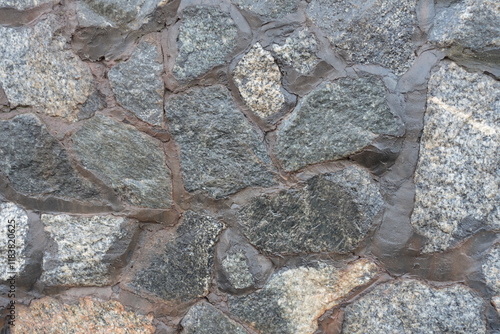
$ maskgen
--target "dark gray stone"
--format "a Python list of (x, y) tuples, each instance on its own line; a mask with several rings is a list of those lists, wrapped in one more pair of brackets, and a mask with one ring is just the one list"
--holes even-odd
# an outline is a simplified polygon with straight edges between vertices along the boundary
[(247, 333), (243, 327), (229, 318), (223, 313), (208, 303), (204, 302), (201, 302), (190, 309), (181, 322), (183, 329), (181, 333), (186, 334), (245, 334)]
[(272, 19), (279, 19), (297, 10), (297, 0), (232, 0), (236, 5), (242, 9), (247, 10), (261, 16)]
[(177, 95), (166, 101), (165, 109), (170, 131), (180, 148), (181, 167), (186, 190), (191, 191), (202, 190), (214, 197), (219, 198), (236, 192), (244, 188), (252, 186), (270, 186), (274, 184), (273, 175), (270, 170), (270, 160), (265, 149), (262, 136), (256, 132), (238, 109), (228, 90), (221, 86), (214, 86), (203, 88), (195, 88), (186, 93)]
[(105, 108), (107, 105), (105, 98), (106, 97), (97, 90), (91, 94), (87, 100), (80, 108), (80, 110), (77, 115), (77, 119), (80, 120), (87, 119), (93, 117), (96, 112)]
[[(11, 202), (0, 203), (0, 232), (3, 237), (0, 241), (0, 281), (5, 281), (14, 274), (19, 275), (24, 271), (28, 254), (27, 255), (29, 229), (28, 218), (26, 211)], [(11, 255), (13, 249), (15, 252), (15, 261), (9, 261), (9, 255)], [(13, 238), (9, 238), (10, 234), (14, 236)]]

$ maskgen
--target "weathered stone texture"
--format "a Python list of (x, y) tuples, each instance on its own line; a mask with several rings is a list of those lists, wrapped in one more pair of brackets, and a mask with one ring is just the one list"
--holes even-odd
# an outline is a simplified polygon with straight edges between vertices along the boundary
[(361, 150), (381, 134), (396, 136), (403, 133), (403, 124), (399, 117), (393, 114), (387, 105), (384, 86), (381, 80), (371, 77), (357, 79), (345, 78), (321, 85), (301, 100), (289, 118), (283, 121), (279, 127), (277, 141), (275, 149), (277, 157), (281, 162), (284, 168), (289, 171), (297, 170), (310, 164), (343, 158)]
[(240, 251), (229, 254), (225, 257), (221, 264), (224, 270), (227, 274), (228, 279), (233, 287), (236, 289), (244, 289), (253, 286), (254, 282), (254, 279), (249, 267), (245, 253)]
[(500, 200), (499, 190), (500, 176), (498, 172), (500, 141), (500, 126), (498, 122), (500, 115), (500, 84), (487, 75), (468, 72), (453, 63), (444, 63), (432, 75), (429, 82), (424, 130), (420, 147), (420, 154), (415, 176), (416, 191), (415, 206), (411, 221), (418, 232), (429, 239), (423, 251), (428, 252), (445, 250), (472, 234), (481, 227), (500, 229), (500, 212), (497, 207)]
[(270, 170), (270, 159), (267, 155), (262, 138), (249, 123), (237, 107), (228, 90), (221, 86), (214, 86), (203, 88), (195, 88), (186, 93), (177, 95), (167, 100), (165, 108), (170, 130), (180, 148), (181, 165), (185, 188), (189, 191), (203, 190), (212, 196), (218, 198), (226, 196), (246, 187), (253, 186), (269, 186), (274, 184), (273, 175)]
[(243, 327), (229, 318), (223, 313), (208, 303), (204, 302), (201, 302), (190, 309), (181, 322), (183, 329), (181, 333), (186, 334), (221, 334), (225, 333), (229, 334), (247, 334)]
[(321, 60), (315, 55), (318, 50), (318, 42), (314, 35), (306, 29), (302, 28), (297, 30), (285, 39), (284, 43), (280, 44), (273, 44), (272, 49), (279, 59), (284, 65), (293, 67), (300, 73), (304, 75), (312, 71), (319, 62)]
[(500, 244), (496, 244), (491, 248), (486, 257), (486, 259), (482, 266), (482, 271), (485, 277), (485, 281), (488, 287), (493, 290), (495, 294), (500, 294)]
[[(28, 223), (28, 219), (26, 211), (14, 204), (9, 202), (0, 203), (0, 234), (2, 237), (0, 240), (0, 281), (6, 280), (14, 274), (19, 275), (24, 269), (26, 261), (27, 241), (29, 228)], [(9, 256), (15, 256), (9, 260)], [(11, 253), (13, 249), (15, 252)]]
[(0, 8), (14, 8), (18, 10), (24, 10), (36, 7), (46, 3), (53, 2), (57, 2), (57, 0), (0, 0)]
[(297, 10), (297, 0), (232, 0), (232, 2), (242, 9), (247, 10), (256, 14), (264, 17), (270, 19), (279, 19)]

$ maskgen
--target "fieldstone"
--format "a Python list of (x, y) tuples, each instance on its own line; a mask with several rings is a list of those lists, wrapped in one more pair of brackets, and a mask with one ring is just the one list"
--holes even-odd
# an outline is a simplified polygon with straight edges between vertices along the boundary
[(108, 117), (97, 115), (85, 123), (83, 127), (73, 135), (72, 140), (74, 150), (84, 167), (90, 171), (115, 190), (122, 199), (131, 204), (140, 207), (145, 207), (158, 209), (171, 207), (171, 174), (166, 165), (166, 158), (161, 147), (160, 142), (137, 130), (133, 127), (116, 121)]
[(190, 309), (181, 322), (183, 329), (181, 333), (186, 334), (220, 334), (224, 333), (239, 334), (248, 334), (243, 327), (228, 317), (223, 313), (208, 303), (204, 302), (201, 302)]
[(460, 285), (437, 289), (415, 280), (403, 280), (395, 282), (387, 283), (379, 286), (369, 293), (346, 307), (342, 333), (371, 333), (375, 334), (400, 333), (468, 333), (472, 334), (487, 333), (482, 313), (484, 306), (482, 299), (477, 296), (467, 287)]
[(350, 167), (339, 172), (317, 176), (310, 179), (303, 188), (282, 191), (275, 195), (262, 195), (251, 200), (250, 204), (242, 208), (240, 212), (240, 222), (243, 232), (252, 244), (266, 253), (281, 254), (291, 254), (321, 252), (335, 252), (346, 253), (355, 249), (371, 227), (375, 217), (383, 206), (383, 200), (378, 188), (371, 179), (368, 172), (356, 167)]
[(29, 106), (34, 108), (38, 111), (49, 115), (65, 117), (69, 120), (75, 120), (78, 105), (84, 103), (89, 95), (94, 91), (94, 81), (88, 66), (66, 48), (67, 40), (54, 32), (61, 26), (54, 15), (49, 15), (46, 19), (31, 27), (0, 27), (0, 44), (5, 46), (0, 50), (0, 81), (12, 108), (20, 106)]
[(14, 8), (18, 10), (24, 10), (39, 6), (45, 3), (54, 2), (56, 2), (56, 0), (0, 0), (0, 8)]
[(254, 279), (250, 270), (245, 253), (240, 251), (241, 252), (235, 252), (227, 255), (221, 263), (224, 270), (227, 274), (229, 280), (232, 286), (236, 289), (244, 289), (253, 286), (254, 282)]
[(387, 104), (385, 96), (385, 89), (382, 81), (373, 77), (366, 77), (357, 79), (345, 78), (321, 85), (301, 100), (288, 119), (284, 120), (279, 127), (275, 149), (277, 157), (287, 171), (294, 171), (311, 164), (343, 158), (359, 151), (380, 135), (387, 135), (396, 136), (402, 134), (404, 126), (400, 118), (392, 113)]
[(497, 312), (498, 313), (500, 313), (500, 296), (494, 296), (491, 301)]
[(182, 173), (186, 190), (190, 192), (200, 190), (207, 192), (211, 196), (217, 198), (223, 197), (250, 186), (259, 186), (266, 187), (274, 184), (273, 175), (270, 168), (271, 163), (264, 145), (262, 136), (256, 132), (238, 109), (228, 90), (220, 85), (202, 88), (194, 88), (186, 93), (177, 95), (166, 101), (165, 108), (170, 131), (180, 148), (180, 153)]
[(298, 5), (296, 0), (233, 0), (233, 3), (242, 9), (246, 10), (258, 15), (271, 19), (278, 19), (282, 18), (287, 15), (296, 11)]
[(424, 122), (424, 129), (420, 147), (420, 154), (414, 179), (416, 187), (415, 207), (410, 221), (417, 231), (428, 239), (423, 251), (430, 252), (446, 250), (483, 227), (496, 229), (500, 229), (500, 212), (497, 207), (500, 200), (499, 190), (500, 178), (498, 171), (500, 153), (500, 126), (498, 122), (500, 115), (500, 84), (486, 74), (470, 73), (453, 63), (445, 62), (431, 76), (428, 86), (427, 107)]
[(104, 109), (107, 105), (105, 97), (103, 94), (96, 90), (89, 97), (85, 103), (81, 106), (79, 111), (77, 115), (78, 120), (88, 119), (94, 116), (97, 111)]
[(359, 260), (342, 270), (320, 261), (317, 264), (282, 270), (273, 275), (265, 287), (258, 291), (241, 297), (229, 296), (229, 308), (232, 313), (260, 332), (265, 333), (288, 334), (307, 334), (314, 333), (317, 328), (317, 320), (327, 310), (338, 304), (354, 289), (369, 282), (378, 272), (377, 266), (372, 262), (365, 260)]
[(139, 118), (149, 123), (161, 126), (163, 118), (163, 97), (164, 85), (161, 77), (163, 70), (163, 66), (161, 60), (161, 52), (157, 46), (146, 42), (141, 42), (137, 47), (129, 60), (113, 67), (108, 74), (109, 79), (117, 100), (123, 107), (133, 112)]
[(374, 0), (369, 2), (362, 0), (341, 0), (337, 1), (323, 0), (312, 0), (307, 7), (307, 15), (326, 35), (332, 44), (339, 50), (344, 53), (347, 60), (354, 63), (369, 64), (378, 64), (388, 68), (398, 75), (406, 71), (410, 66), (414, 59), (412, 38), (417, 26), (415, 10), (415, 1), (409, 0)]
[(487, 286), (494, 291), (495, 294), (500, 294), (500, 244), (496, 244), (491, 248), (486, 257), (486, 260), (482, 266), (482, 271), (485, 277), (485, 281)]
[(174, 77), (180, 80), (186, 80), (195, 78), (205, 73), (214, 67), (226, 64), (226, 58), (233, 50), (237, 43), (238, 30), (234, 22), (228, 13), (223, 12), (214, 7), (198, 6), (184, 8), (177, 41), (178, 45), (178, 53), (173, 70)]
[(18, 275), (24, 270), (26, 263), (27, 241), (29, 229), (27, 212), (11, 202), (0, 203), (0, 234), (2, 237), (0, 240), (0, 281), (5, 281), (14, 274)]
[(254, 112), (262, 117), (266, 117), (278, 111), (283, 107), (285, 100), (283, 93), (281, 91), (281, 72), (270, 52), (263, 49), (259, 43), (256, 43), (242, 59), (238, 63), (234, 71), (234, 79), (240, 93), (248, 107)]

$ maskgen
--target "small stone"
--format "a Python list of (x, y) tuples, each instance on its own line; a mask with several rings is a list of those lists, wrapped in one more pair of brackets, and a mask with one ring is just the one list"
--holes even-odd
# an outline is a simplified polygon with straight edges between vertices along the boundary
[(105, 96), (96, 90), (89, 97), (85, 103), (81, 106), (80, 110), (77, 115), (78, 120), (88, 119), (94, 116), (95, 112), (99, 111), (105, 108), (107, 105), (105, 98)]
[(136, 114), (138, 118), (152, 124), (161, 126), (163, 118), (163, 99), (164, 85), (161, 77), (163, 70), (160, 51), (158, 47), (152, 44), (145, 42), (141, 42), (137, 47), (131, 57), (127, 62), (116, 65), (109, 71), (108, 75), (112, 87), (118, 102), (125, 108)]
[(500, 244), (496, 244), (491, 249), (486, 256), (486, 260), (482, 266), (482, 271), (485, 277), (486, 284), (489, 288), (493, 290), (495, 294), (500, 294)]
[(97, 115), (85, 123), (83, 127), (73, 135), (72, 140), (74, 150), (84, 167), (90, 171), (113, 189), (122, 199), (135, 206), (159, 209), (171, 207), (171, 171), (167, 168), (165, 155), (158, 141), (139, 131), (133, 127), (116, 121), (108, 117)]
[(226, 63), (226, 58), (233, 50), (237, 43), (238, 30), (234, 22), (228, 13), (223, 12), (213, 7), (199, 6), (195, 6), (184, 9), (178, 36), (178, 53), (173, 70), (174, 77), (180, 80), (186, 80), (198, 77), (215, 67)]
[[(12, 203), (7, 202), (5, 203), (0, 203), (0, 234), (2, 237), (0, 240), (0, 281), (5, 281), (14, 274), (18, 275), (24, 270), (26, 262), (27, 242), (29, 228), (28, 223), (28, 217), (26, 211)], [(8, 255), (12, 255), (10, 251), (15, 250), (15, 258), (10, 262)]]
[(208, 303), (204, 302), (201, 302), (190, 309), (181, 322), (183, 329), (181, 333), (186, 334), (221, 334), (225, 333), (229, 334), (247, 334), (246, 330), (240, 325), (226, 316), (226, 315)]
[(402, 280), (380, 285), (372, 291), (346, 307), (342, 333), (371, 333), (375, 334), (398, 333), (463, 333), (478, 334), (487, 332), (483, 316), (484, 302), (468, 288), (457, 284), (450, 287), (438, 289), (415, 280)]
[(45, 3), (54, 2), (56, 2), (56, 0), (0, 0), (0, 8), (14, 8), (18, 10), (24, 10), (36, 7), (41, 5)]
[(422, 251), (429, 252), (446, 250), (468, 237), (482, 227), (500, 229), (500, 212), (497, 207), (500, 200), (498, 167), (500, 163), (500, 126), (498, 122), (500, 115), (500, 104), (498, 98), (500, 91), (500, 84), (486, 74), (470, 73), (451, 62), (445, 62), (432, 74), (428, 85), (427, 108), (424, 120), (424, 128), (420, 148), (420, 154), (414, 179), (416, 187), (415, 205), (411, 219), (412, 224), (418, 232), (429, 239)]
[(498, 313), (500, 314), (500, 296), (494, 296), (491, 301), (497, 312)]
[(222, 266), (225, 271), (232, 286), (236, 289), (244, 289), (253, 286), (254, 280), (248, 264), (247, 259), (245, 253), (240, 251), (228, 254), (222, 262)]
[(281, 73), (270, 52), (263, 49), (259, 43), (256, 43), (250, 50), (238, 63), (234, 71), (234, 80), (243, 99), (250, 109), (261, 117), (266, 117), (278, 111), (282, 108), (285, 101), (284, 94), (280, 91), (281, 85)]
[(317, 320), (327, 310), (340, 303), (353, 289), (369, 282), (378, 272), (377, 266), (372, 262), (365, 260), (359, 260), (341, 270), (331, 265), (322, 262), (312, 265), (282, 270), (273, 275), (266, 286), (262, 289), (249, 295), (238, 297), (229, 295), (229, 307), (231, 312), (257, 330), (262, 333), (291, 334), (307, 334), (314, 333), (317, 328)]
[(247, 10), (258, 15), (268, 18), (273, 19), (278, 19), (282, 18), (287, 15), (296, 11), (298, 5), (296, 0), (232, 0), (236, 5), (242, 9)]
[(181, 165), (185, 188), (190, 192), (200, 190), (207, 192), (212, 197), (219, 198), (232, 194), (244, 188), (252, 186), (268, 187), (274, 184), (271, 162), (267, 154), (262, 137), (249, 123), (242, 113), (238, 109), (228, 90), (220, 85), (202, 88), (193, 88), (189, 92), (177, 95), (166, 101), (165, 108), (170, 131), (180, 148)]
[(387, 105), (385, 89), (382, 81), (373, 77), (366, 77), (357, 79), (345, 78), (321, 85), (301, 100), (291, 115), (281, 123), (278, 129), (277, 143), (275, 148), (277, 157), (287, 171), (294, 171), (311, 164), (343, 158), (359, 151), (380, 135), (387, 135), (396, 136), (402, 134), (404, 127), (399, 117), (393, 114)]

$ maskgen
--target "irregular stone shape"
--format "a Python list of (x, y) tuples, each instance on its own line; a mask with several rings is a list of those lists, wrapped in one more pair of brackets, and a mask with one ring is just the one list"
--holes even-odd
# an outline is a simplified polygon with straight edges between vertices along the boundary
[(486, 260), (482, 266), (482, 271), (485, 277), (485, 280), (488, 287), (493, 290), (495, 294), (500, 294), (500, 244), (496, 244), (491, 249), (486, 256)]
[(106, 333), (149, 334), (155, 333), (156, 328), (152, 325), (153, 317), (149, 315), (145, 316), (126, 311), (122, 304), (116, 301), (112, 301), (102, 302), (88, 297), (80, 299), (78, 304), (66, 304), (50, 297), (44, 297), (44, 298), (32, 301), (29, 307), (16, 307), (17, 312), (15, 326), (16, 333), (37, 333), (56, 334), (79, 333), (89, 333), (102, 334)]
[(252, 244), (267, 253), (280, 254), (291, 254), (317, 252), (339, 252), (344, 253), (354, 250), (365, 236), (372, 225), (374, 218), (383, 206), (383, 200), (377, 186), (372, 181), (368, 173), (358, 167), (351, 167), (338, 172), (314, 177), (309, 180), (304, 188), (300, 189), (284, 190), (275, 195), (263, 195), (255, 198), (240, 211), (240, 222), (243, 232)]
[(199, 214), (188, 210), (184, 215), (183, 221), (176, 231), (176, 239), (158, 247), (163, 247), (162, 253), (152, 256), (149, 266), (137, 272), (134, 280), (130, 283), (130, 287), (142, 289), (165, 300), (175, 300), (183, 302), (207, 295), (211, 276), (214, 256), (214, 246), (224, 225), (211, 217)]
[(18, 10), (24, 10), (39, 6), (45, 3), (54, 2), (57, 0), (0, 0), (0, 8), (14, 8)]
[(107, 105), (105, 96), (96, 90), (95, 92), (91, 94), (87, 100), (80, 108), (80, 110), (77, 115), (77, 120), (81, 120), (90, 118), (94, 116), (95, 112), (104, 109)]
[(409, 0), (374, 0), (368, 2), (364, 0), (341, 0), (337, 1), (323, 0), (312, 0), (307, 8), (307, 15), (317, 26), (323, 30), (328, 38), (335, 47), (344, 53), (348, 61), (364, 64), (379, 64), (392, 70), (399, 75), (406, 71), (410, 66), (414, 59), (412, 38), (417, 26), (415, 10), (415, 1)]
[(0, 44), (5, 46), (0, 49), (0, 81), (12, 108), (20, 106), (30, 106), (37, 109), (37, 111), (51, 115), (64, 117), (70, 120), (75, 120), (78, 105), (84, 103), (89, 95), (94, 91), (93, 77), (87, 65), (65, 48), (68, 42), (64, 37), (56, 35), (55, 32), (61, 25), (53, 15), (49, 15), (46, 19), (40, 22), (33, 27), (0, 27)]
[(204, 302), (201, 302), (190, 309), (181, 322), (183, 329), (181, 333), (186, 334), (219, 334), (223, 333), (240, 334), (247, 334), (243, 327), (229, 318), (223, 313), (208, 303)]
[(43, 273), (40, 281), (49, 286), (101, 286), (110, 284), (110, 265), (126, 252), (132, 237), (134, 228), (131, 222), (120, 217), (106, 216), (84, 216), (52, 215), (42, 214), (41, 219), (45, 230), (57, 247), (46, 249), (43, 260)]
[(359, 260), (344, 269), (340, 270), (333, 266), (322, 262), (313, 265), (283, 270), (273, 275), (266, 286), (257, 292), (241, 297), (229, 296), (229, 308), (232, 313), (262, 333), (291, 334), (307, 334), (314, 333), (317, 328), (317, 320), (324, 312), (338, 304), (355, 288), (369, 282), (378, 272), (377, 266), (372, 262), (365, 260)]
[(272, 49), (280, 61), (287, 66), (290, 66), (294, 68), (300, 73), (304, 75), (312, 71), (319, 62), (321, 60), (315, 55), (318, 50), (318, 42), (314, 35), (306, 29), (298, 29), (289, 36), (285, 40), (281, 45), (275, 44), (272, 45)]
[(163, 64), (157, 59), (161, 59), (160, 51), (157, 46), (146, 42), (142, 42), (137, 47), (131, 57), (127, 62), (118, 64), (109, 71), (108, 75), (112, 87), (118, 102), (125, 108), (136, 114), (138, 118), (152, 124), (161, 126), (163, 118), (163, 99), (164, 85), (161, 77), (163, 70)]
[(191, 191), (202, 190), (217, 198), (223, 197), (250, 186), (270, 186), (274, 184), (273, 175), (270, 170), (271, 163), (264, 146), (263, 139), (252, 127), (237, 107), (228, 90), (220, 85), (202, 88), (195, 88), (186, 93), (177, 95), (166, 101), (165, 108), (170, 131), (180, 148), (181, 167), (186, 190)]
[(232, 2), (242, 9), (247, 10), (261, 16), (272, 19), (279, 19), (297, 10), (297, 0), (233, 0)]
[(9, 180), (13, 188), (20, 193), (30, 196), (52, 196), (60, 198), (73, 198), (85, 200), (92, 200), (98, 198), (99, 193), (93, 185), (78, 174), (69, 161), (68, 156), (62, 145), (49, 134), (44, 124), (35, 116), (31, 114), (21, 114), (9, 120), (0, 121), (0, 150), (2, 158), (0, 162), (0, 170)]
[(491, 301), (497, 312), (498, 313), (500, 313), (500, 296), (494, 296)]
[(500, 163), (500, 126), (498, 122), (500, 115), (500, 84), (489, 76), (477, 73), (469, 73), (453, 63), (444, 63), (432, 74), (428, 84), (427, 107), (424, 122), (424, 129), (420, 147), (420, 154), (414, 179), (416, 187), (415, 205), (411, 219), (412, 224), (418, 232), (429, 239), (423, 250), (429, 252), (445, 250), (469, 236), (482, 227), (500, 229), (500, 212), (497, 207), (500, 200), (500, 194), (498, 188), (500, 181), (498, 170)]
[(384, 83), (374, 77), (358, 78), (359, 79), (345, 78), (321, 85), (301, 100), (289, 118), (283, 121), (278, 129), (278, 134), (276, 146), (276, 154), (285, 169), (289, 171), (297, 170), (310, 164), (346, 157), (361, 150), (381, 134), (396, 136), (403, 132), (403, 124), (399, 117), (393, 114), (386, 103)]
[(0, 281), (5, 281), (14, 274), (18, 275), (24, 270), (26, 263), (27, 241), (29, 228), (28, 223), (28, 217), (26, 211), (12, 203), (0, 203), (0, 234), (2, 237), (0, 240)]
[(487, 333), (483, 314), (484, 302), (468, 288), (459, 284), (441, 289), (437, 289), (415, 280), (403, 280), (380, 285), (372, 291), (346, 307), (342, 333), (371, 333), (375, 334), (398, 333), (468, 333), (472, 334)]
[(174, 77), (180, 80), (186, 80), (195, 78), (207, 72), (212, 68), (226, 63), (226, 58), (233, 50), (237, 43), (237, 37), (238, 31), (234, 22), (228, 13), (223, 12), (213, 7), (199, 6), (184, 8), (178, 38), (178, 53), (173, 70)]
[(253, 286), (254, 280), (252, 275), (244, 252), (236, 252), (234, 253), (228, 254), (222, 262), (222, 266), (226, 273), (230, 282), (235, 289), (244, 289)]
[(156, 140), (130, 126), (101, 115), (97, 115), (84, 124), (82, 128), (73, 135), (72, 140), (74, 150), (85, 168), (89, 170), (114, 189), (116, 193), (126, 201), (136, 206), (160, 209), (169, 207), (171, 203), (171, 177), (170, 171), (167, 167), (164, 153)]
[(284, 94), (280, 91), (281, 85), (281, 73), (270, 52), (263, 49), (259, 43), (256, 43), (250, 50), (238, 63), (234, 71), (234, 80), (243, 99), (250, 109), (262, 117), (266, 117), (278, 111), (282, 108), (285, 101)]

